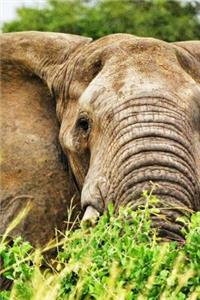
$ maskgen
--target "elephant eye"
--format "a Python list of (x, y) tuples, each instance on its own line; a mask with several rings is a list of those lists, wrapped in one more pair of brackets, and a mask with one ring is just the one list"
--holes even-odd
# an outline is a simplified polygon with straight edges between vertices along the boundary
[(82, 130), (84, 133), (88, 133), (90, 129), (90, 127), (89, 120), (85, 117), (80, 117), (77, 122), (76, 126), (77, 128)]

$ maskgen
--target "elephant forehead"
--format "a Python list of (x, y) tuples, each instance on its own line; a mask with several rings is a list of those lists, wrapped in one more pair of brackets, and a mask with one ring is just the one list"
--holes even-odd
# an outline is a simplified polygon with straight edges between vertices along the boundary
[(80, 103), (81, 107), (87, 110), (102, 107), (106, 108), (115, 106), (118, 103), (125, 101), (129, 98), (131, 99), (141, 97), (162, 97), (171, 98), (177, 101), (177, 98), (182, 99), (180, 105), (185, 107), (189, 104), (188, 100), (192, 95), (192, 91), (191, 87), (193, 83), (192, 79), (185, 73), (178, 64), (172, 64), (156, 61), (156, 58), (149, 58), (149, 63), (144, 65), (135, 63), (135, 59), (129, 58), (123, 61), (115, 60), (110, 60), (93, 80), (89, 84), (80, 97)]
[[(121, 56), (122, 54), (122, 50), (124, 54), (126, 53), (137, 52), (148, 51), (150, 48), (152, 52), (153, 51), (157, 49), (160, 51), (162, 47), (166, 52), (166, 49), (172, 49), (173, 47), (168, 43), (164, 41), (153, 38), (148, 38), (138, 37), (128, 34), (112, 34), (114, 35), (109, 35), (101, 38), (92, 42), (92, 43), (88, 44), (84, 52), (85, 52), (85, 57), (89, 57), (87, 56), (95, 52), (100, 54), (103, 50), (103, 54), (111, 52), (118, 49), (119, 51), (121, 48)], [(116, 50), (114, 54), (117, 54)]]
[(154, 62), (155, 65), (155, 58), (162, 60), (168, 56), (168, 60), (172, 60), (171, 56), (175, 56), (173, 47), (169, 44), (165, 42), (158, 40), (150, 38), (137, 38), (131, 35), (121, 34), (117, 34), (115, 35), (107, 36), (102, 38), (87, 45), (84, 49), (84, 51), (79, 53), (79, 57), (76, 61), (76, 65), (73, 69), (74, 80), (87, 83), (91, 81), (102, 69), (110, 63), (112, 67), (117, 67), (120, 63), (120, 70), (123, 70), (126, 66), (121, 63), (127, 61), (132, 64), (139, 65), (141, 68), (148, 65), (148, 69), (152, 68)]
[(150, 38), (137, 38), (131, 35), (116, 34), (102, 38), (88, 45), (87, 50), (79, 62), (79, 67), (75, 73), (78, 82), (86, 82), (85, 87), (79, 95), (79, 100), (82, 108), (88, 110), (101, 106), (114, 106), (116, 102), (122, 101), (128, 97), (144, 97), (148, 96), (171, 97), (182, 99), (180, 103), (185, 109), (189, 102), (188, 99), (191, 99), (193, 92), (194, 81), (182, 68), (177, 58), (175, 49), (171, 44), (158, 40)]

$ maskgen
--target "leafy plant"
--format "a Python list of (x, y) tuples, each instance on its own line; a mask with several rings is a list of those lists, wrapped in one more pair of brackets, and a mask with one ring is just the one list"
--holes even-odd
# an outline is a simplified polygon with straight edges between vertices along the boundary
[(156, 215), (160, 212), (154, 207), (158, 202), (157, 198), (150, 193), (144, 192), (145, 204), (135, 211), (130, 208), (121, 208), (118, 215), (115, 215), (113, 206), (109, 205), (108, 212), (103, 215), (96, 226), (92, 228), (82, 224), (76, 231), (67, 231), (63, 240), (59, 244), (57, 257), (51, 260), (45, 270), (40, 268), (43, 259), (42, 250), (32, 250), (31, 245), (19, 238), (15, 240), (12, 246), (4, 245), (0, 253), (4, 260), (4, 270), (2, 275), (15, 281), (10, 292), (0, 292), (0, 299), (13, 299), (17, 300), (26, 299), (54, 299), (58, 300), (69, 299), (159, 299), (200, 299), (200, 212), (193, 214), (191, 219), (188, 223), (189, 229), (186, 235), (186, 241), (184, 245), (173, 242), (161, 240), (152, 226), (152, 215)]
[[(21, 237), (17, 237), (14, 241), (12, 246), (7, 246), (6, 242), (0, 250), (0, 254), (3, 260), (5, 270), (4, 273), (4, 277), (8, 279), (13, 280), (20, 278), (20, 279), (25, 280), (30, 278), (32, 274), (33, 266), (31, 266), (31, 262), (29, 258), (27, 261), (27, 257), (29, 257), (30, 249), (31, 251), (32, 247), (29, 242), (23, 242)], [(9, 267), (12, 266), (11, 268)]]

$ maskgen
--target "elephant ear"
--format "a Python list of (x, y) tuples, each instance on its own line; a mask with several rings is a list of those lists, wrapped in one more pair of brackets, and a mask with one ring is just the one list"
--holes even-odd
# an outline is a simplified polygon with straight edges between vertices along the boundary
[(61, 159), (62, 155), (58, 141), (59, 127), (56, 116), (56, 105), (51, 93), (54, 77), (61, 71), (60, 67), (70, 59), (70, 55), (81, 48), (91, 40), (87, 38), (66, 34), (31, 32), (2, 34), (1, 39), (1, 104), (0, 116), (1, 122), (1, 140), (0, 159), (1, 181), (0, 204), (0, 234), (4, 233), (10, 223), (25, 206), (27, 202), (31, 202), (32, 209), (19, 225), (12, 231), (11, 236), (21, 235), (35, 245), (44, 244), (54, 236), (55, 228), (62, 230), (66, 227), (67, 213), (71, 200), (76, 194), (76, 190), (67, 168), (64, 168)]
[(51, 86), (52, 80), (58, 72), (59, 66), (64, 63), (68, 60), (70, 55), (79, 48), (82, 48), (83, 46), (91, 41), (91, 38), (83, 37), (75, 35), (58, 33), (42, 32), (30, 32), (24, 32), (8, 33), (2, 34), (1, 39), (2, 54), (1, 57), (3, 61), (12, 61), (12, 63), (18, 64), (23, 66), (31, 72), (35, 74), (45, 81), (50, 88)]
[(185, 70), (187, 72), (192, 76), (194, 80), (200, 83), (200, 41), (186, 41), (182, 42), (179, 42), (173, 43), (176, 49), (177, 57), (180, 63)]

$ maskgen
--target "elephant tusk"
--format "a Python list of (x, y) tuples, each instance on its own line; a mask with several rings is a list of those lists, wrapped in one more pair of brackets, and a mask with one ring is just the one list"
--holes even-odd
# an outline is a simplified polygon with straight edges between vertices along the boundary
[(81, 224), (82, 222), (84, 225), (93, 226), (96, 224), (97, 219), (100, 215), (100, 214), (95, 208), (91, 206), (87, 206), (87, 207), (83, 216)]

